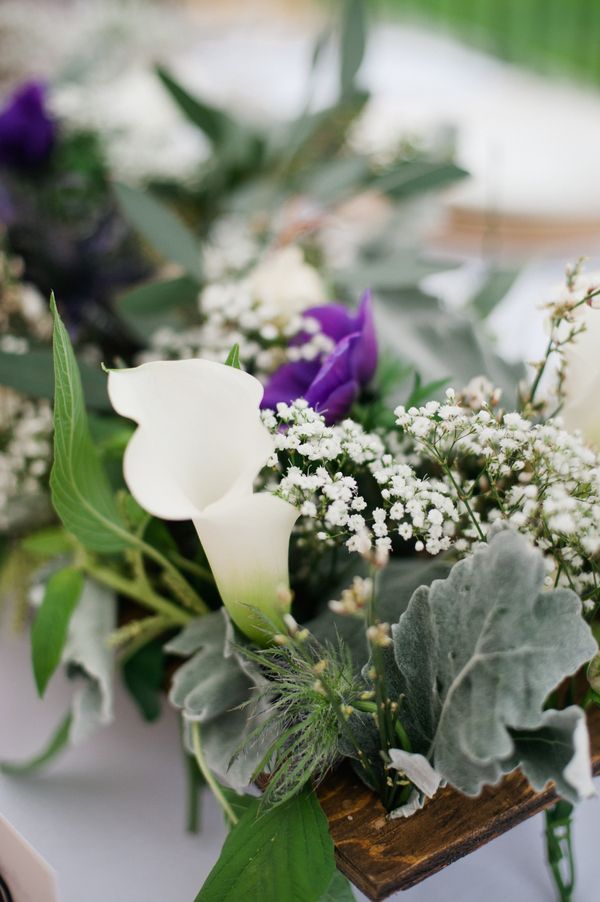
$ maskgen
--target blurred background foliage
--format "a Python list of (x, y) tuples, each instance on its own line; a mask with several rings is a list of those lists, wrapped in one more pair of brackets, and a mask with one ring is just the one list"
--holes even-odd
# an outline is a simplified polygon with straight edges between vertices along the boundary
[(565, 74), (596, 85), (600, 84), (600, 3), (596, 0), (386, 0), (387, 7), (402, 19), (446, 29), (470, 43), (505, 60), (527, 66), (543, 72)]

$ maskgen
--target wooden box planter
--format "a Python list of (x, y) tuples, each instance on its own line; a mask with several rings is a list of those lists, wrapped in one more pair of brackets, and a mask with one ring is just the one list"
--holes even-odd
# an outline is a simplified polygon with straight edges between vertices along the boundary
[[(338, 867), (370, 900), (382, 900), (395, 891), (409, 888), (551, 805), (557, 798), (551, 787), (538, 794), (532, 790), (524, 777), (517, 773), (507, 776), (498, 786), (486, 789), (478, 799), (467, 798), (449, 787), (441, 790), (423, 809), (407, 819), (389, 820), (379, 800), (353, 773), (349, 767), (342, 767), (323, 783), (319, 790), (320, 802), (327, 816), (336, 851)], [(600, 775), (600, 709), (594, 709), (588, 715), (594, 772)]]

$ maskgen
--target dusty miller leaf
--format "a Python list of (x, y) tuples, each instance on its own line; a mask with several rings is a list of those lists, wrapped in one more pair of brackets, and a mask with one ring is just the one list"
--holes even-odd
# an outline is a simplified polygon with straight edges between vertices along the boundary
[(83, 676), (83, 683), (74, 696), (72, 707), (72, 720), (69, 738), (71, 744), (76, 745), (89, 737), (98, 726), (111, 723), (113, 715), (113, 653), (107, 643), (108, 636), (116, 628), (116, 599), (112, 591), (91, 581), (86, 581), (79, 603), (71, 620), (69, 636), (63, 655), (63, 664), (75, 669)]
[(511, 764), (521, 769), (535, 789), (542, 790), (551, 779), (561, 797), (575, 803), (581, 799), (595, 794), (591, 773), (589, 754), (589, 738), (584, 711), (580, 707), (572, 706), (561, 711), (549, 710), (544, 712), (541, 725), (534, 731), (510, 731), (515, 745), (515, 753), (506, 763), (506, 769), (510, 769)]
[(522, 535), (506, 531), (497, 535), (490, 544), (454, 566), (448, 578), (416, 591), (407, 609), (393, 629), (395, 659), (407, 692), (404, 714), (415, 750), (426, 755), (443, 778), (466, 794), (476, 795), (485, 783), (495, 783), (507, 769), (512, 769), (515, 744), (510, 730), (536, 730), (544, 724), (543, 705), (550, 692), (568, 675), (573, 673), (594, 655), (597, 647), (590, 630), (581, 616), (581, 601), (569, 589), (543, 590), (544, 560)]
[(193, 621), (173, 640), (165, 646), (165, 651), (174, 654), (193, 657), (178, 669), (174, 677), (169, 697), (174, 706), (183, 710), (187, 719), (205, 723), (234, 708), (248, 699), (251, 682), (241, 669), (235, 657), (224, 655), (227, 623), (223, 613), (219, 610)]

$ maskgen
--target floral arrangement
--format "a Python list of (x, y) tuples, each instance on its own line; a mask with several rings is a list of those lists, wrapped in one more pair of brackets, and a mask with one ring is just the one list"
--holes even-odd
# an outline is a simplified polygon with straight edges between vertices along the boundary
[[(31, 773), (111, 720), (114, 672), (118, 669), (145, 720), (159, 717), (165, 696), (181, 714), (183, 751), (189, 764), (189, 828), (195, 829), (200, 787), (212, 789), (230, 830), (223, 852), (196, 899), (347, 900), (353, 894), (339, 871), (317, 788), (340, 764), (352, 769), (395, 820), (414, 817), (446, 784), (471, 797), (518, 769), (537, 791), (553, 783), (561, 799), (546, 816), (549, 860), (562, 902), (573, 896), (570, 825), (575, 804), (594, 792), (586, 711), (600, 704), (600, 459), (588, 361), (597, 344), (599, 289), (577, 263), (550, 305), (548, 350), (531, 370), (502, 361), (474, 318), (450, 311), (422, 290), (421, 279), (439, 267), (421, 259), (407, 224), (415, 197), (462, 174), (452, 162), (402, 145), (384, 161), (356, 147), (366, 97), (355, 82), (367, 39), (361, 3), (348, 2), (338, 31), (339, 91), (332, 108), (264, 129), (190, 94), (164, 67), (155, 74), (178, 109), (208, 142), (209, 151), (182, 183), (170, 178), (112, 185), (101, 138), (95, 130), (69, 126), (47, 104), (46, 85), (31, 81), (17, 90), (0, 113), (0, 215), (7, 229), (0, 264), (0, 591), (14, 599), (19, 620), (31, 619), (32, 663), (40, 696), (59, 667), (65, 667), (75, 686), (72, 703), (45, 749), (29, 761), (1, 764), (4, 774)], [(315, 47), (315, 66), (327, 41)]]
[[(482, 376), (460, 390), (435, 386), (389, 411), (375, 375), (380, 354), (371, 294), (364, 295), (355, 312), (338, 304), (317, 305), (302, 317), (315, 320), (331, 342), (312, 359), (293, 354), (262, 382), (241, 368), (242, 350), (235, 344), (224, 362), (203, 358), (149, 362), (108, 372), (108, 393), (115, 412), (135, 424), (121, 444), (125, 488), (113, 488), (105, 459), (91, 439), (78, 369), (70, 339), (53, 302), (55, 381), (52, 501), (62, 524), (28, 535), (22, 548), (37, 563), (39, 607), (32, 630), (33, 670), (41, 693), (60, 663), (76, 662), (80, 689), (48, 750), (32, 762), (3, 766), (12, 772), (34, 767), (111, 717), (110, 676), (114, 654), (145, 717), (157, 716), (168, 661), (175, 661), (168, 698), (182, 712), (185, 748), (221, 805), (232, 832), (198, 899), (222, 898), (226, 887), (242, 885), (247, 898), (272, 897), (273, 881), (303, 899), (348, 898), (349, 889), (335, 869), (332, 844), (314, 789), (344, 758), (381, 800), (391, 818), (410, 818), (446, 783), (471, 796), (518, 767), (536, 790), (553, 781), (562, 799), (560, 819), (548, 817), (548, 836), (570, 865), (563, 840), (564, 812), (593, 792), (585, 709), (599, 701), (597, 639), (600, 494), (598, 455), (579, 432), (567, 432), (554, 409), (570, 410), (568, 363), (599, 292), (570, 271), (566, 295), (550, 306), (551, 334), (547, 354), (518, 389), (518, 410), (504, 410), (499, 392)], [(315, 329), (289, 335), (289, 350), (314, 344)], [(563, 898), (569, 898), (568, 879), (558, 865), (553, 869)], [(553, 386), (542, 377), (557, 359)]]
[(109, 172), (100, 138), (96, 132), (71, 126), (54, 115), (48, 105), (48, 85), (39, 81), (27, 81), (17, 87), (0, 112), (0, 225), (7, 250), (22, 261), (25, 279), (47, 297), (52, 288), (60, 291), (70, 328), (77, 328), (88, 341), (110, 347), (118, 343), (118, 329), (111, 314), (110, 302), (118, 291), (148, 274), (149, 268), (136, 246), (132, 232), (119, 214), (109, 180)]

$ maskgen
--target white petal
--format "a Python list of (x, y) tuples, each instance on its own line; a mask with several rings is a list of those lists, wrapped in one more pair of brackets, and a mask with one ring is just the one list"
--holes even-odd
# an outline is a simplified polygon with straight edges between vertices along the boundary
[[(283, 628), (282, 615), (290, 608), (285, 596), (289, 587), (288, 574), (289, 538), (299, 511), (286, 501), (267, 493), (225, 498), (208, 508), (194, 522), (224, 603), (237, 626), (247, 635), (259, 641), (264, 641), (266, 635), (274, 631), (264, 619), (266, 617), (275, 624), (275, 630)], [(254, 608), (260, 608), (262, 617)]]
[(574, 736), (574, 744), (575, 752), (572, 759), (564, 770), (563, 775), (565, 779), (578, 793), (581, 799), (595, 795), (596, 791), (593, 782), (590, 755), (590, 740), (585, 717), (581, 717), (575, 729)]
[(139, 423), (139, 427), (129, 444), (124, 458), (124, 475), (129, 489), (138, 502), (153, 515), (169, 519), (195, 519), (203, 509), (229, 494), (250, 493), (254, 479), (272, 452), (274, 441), (260, 420), (259, 407), (263, 389), (257, 379), (242, 371), (215, 362), (196, 360), (152, 362), (133, 369), (111, 371), (108, 382), (109, 395), (116, 412)]
[(424, 756), (393, 748), (389, 750), (391, 762), (387, 767), (404, 772), (411, 782), (428, 797), (433, 797), (439, 788), (441, 777), (433, 768), (429, 762)]
[(391, 811), (389, 816), (391, 819), (406, 818), (411, 816), (415, 813), (423, 808), (425, 799), (420, 793), (415, 790), (414, 789), (407, 802), (403, 805)]

